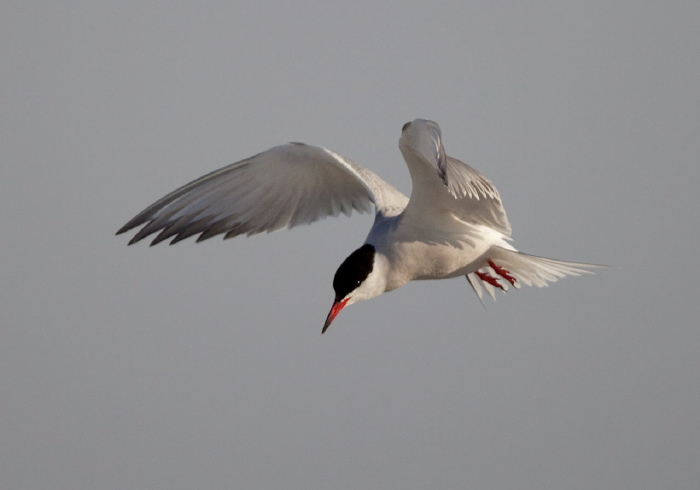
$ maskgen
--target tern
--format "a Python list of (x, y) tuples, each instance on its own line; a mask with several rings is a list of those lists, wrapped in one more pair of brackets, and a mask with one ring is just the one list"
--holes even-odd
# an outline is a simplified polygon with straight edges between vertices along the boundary
[(410, 199), (371, 171), (328, 149), (300, 143), (290, 143), (273, 148), (205, 175), (171, 192), (138, 214), (121, 228), (118, 234), (143, 226), (130, 241), (130, 245), (158, 231), (150, 245), (169, 239), (172, 244), (197, 234), (197, 243), (223, 233), (225, 240), (242, 234), (251, 235), (308, 224), (329, 216), (375, 211), (374, 222), (362, 246), (350, 254), (338, 268), (333, 280), (335, 297), (322, 329), (323, 334), (344, 307), (396, 289), (413, 280), (443, 279), (465, 276), (482, 303), (484, 290), (495, 300), (495, 290), (508, 291), (509, 287), (519, 288), (521, 283), (541, 287), (564, 276), (590, 273), (596, 265), (545, 258), (521, 253), (511, 245), (511, 228), (499, 193), (492, 183), (473, 168), (445, 153), (440, 126), (433, 121), (418, 119), (403, 125), (398, 145), (411, 175), (412, 189)]

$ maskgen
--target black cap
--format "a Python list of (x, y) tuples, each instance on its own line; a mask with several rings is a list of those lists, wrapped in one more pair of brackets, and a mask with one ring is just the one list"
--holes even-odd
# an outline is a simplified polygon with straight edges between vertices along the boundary
[(368, 276), (372, 272), (373, 268), (375, 253), (375, 247), (369, 244), (365, 244), (348, 256), (345, 260), (339, 267), (334, 277), (333, 286), (336, 296), (336, 301), (340, 301), (359, 286)]

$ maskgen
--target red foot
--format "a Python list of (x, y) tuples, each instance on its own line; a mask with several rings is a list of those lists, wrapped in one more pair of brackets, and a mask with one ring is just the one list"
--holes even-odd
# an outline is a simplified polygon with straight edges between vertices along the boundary
[(491, 276), (487, 273), (479, 272), (481, 271), (476, 271), (477, 276), (483, 281), (488, 283), (495, 287), (499, 288), (505, 291), (504, 287), (498, 282), (497, 278), (495, 278)]
[(499, 275), (508, 281), (511, 285), (515, 286), (516, 278), (510, 275), (510, 271), (504, 268), (497, 266), (493, 261), (489, 260), (488, 261), (489, 266)]

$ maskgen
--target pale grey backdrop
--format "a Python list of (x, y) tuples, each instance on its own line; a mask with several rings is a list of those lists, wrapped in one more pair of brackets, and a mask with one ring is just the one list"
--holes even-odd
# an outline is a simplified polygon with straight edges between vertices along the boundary
[[(317, 2), (44, 2), (4, 0), (0, 7), (0, 224), (0, 488), (9, 489), (371, 488), (692, 489), (700, 482), (700, 362), (698, 229), (700, 129), (700, 4), (696, 2)], [(484, 310), (464, 280), (417, 283), (343, 311), (324, 337), (319, 332), (333, 297), (330, 280), (339, 262), (363, 241), (372, 217), (342, 218), (252, 239), (128, 247), (115, 230), (156, 198), (203, 173), (289, 140), (327, 146), (369, 167), (408, 193), (411, 183), (397, 147), (401, 124), (418, 116), (439, 121), (448, 153), (467, 161), (493, 180), (502, 193), (520, 250), (548, 256), (620, 266), (591, 277), (568, 279), (546, 289), (526, 289), (503, 296)]]

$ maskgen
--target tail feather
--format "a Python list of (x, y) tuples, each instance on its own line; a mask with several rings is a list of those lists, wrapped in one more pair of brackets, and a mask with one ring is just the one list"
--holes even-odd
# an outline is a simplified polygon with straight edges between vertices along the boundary
[[(474, 273), (470, 273), (465, 276), (471, 286), (481, 302), (485, 307), (483, 296), (484, 287), (482, 287), (482, 283), (485, 286), (490, 286), (482, 281)], [(491, 296), (494, 301), (496, 299), (491, 286), (491, 289), (487, 291)]]
[[(483, 272), (490, 270), (488, 264), (489, 259), (499, 266), (508, 270), (517, 280), (514, 286), (518, 288), (520, 282), (530, 286), (543, 287), (566, 276), (575, 276), (594, 273), (589, 269), (602, 268), (606, 266), (558, 260), (531, 255), (495, 246), (484, 256), (484, 265), (479, 270)], [(484, 289), (495, 301), (495, 287), (481, 280), (473, 271), (465, 276), (482, 303)], [(503, 285), (503, 289), (506, 293), (509, 285), (507, 281), (499, 281)]]

